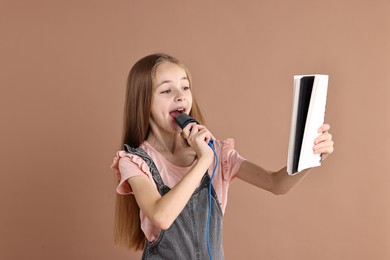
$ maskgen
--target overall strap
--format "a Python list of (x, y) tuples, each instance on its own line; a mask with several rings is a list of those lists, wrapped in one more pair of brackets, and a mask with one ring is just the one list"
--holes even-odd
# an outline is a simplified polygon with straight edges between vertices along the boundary
[(163, 192), (163, 188), (165, 185), (158, 171), (156, 166), (153, 161), (150, 157), (143, 149), (139, 147), (135, 148), (130, 146), (126, 144), (124, 144), (124, 150), (132, 154), (134, 154), (141, 157), (146, 163), (148, 166), (154, 180), (157, 185), (158, 189), (160, 192), (160, 194), (162, 190)]

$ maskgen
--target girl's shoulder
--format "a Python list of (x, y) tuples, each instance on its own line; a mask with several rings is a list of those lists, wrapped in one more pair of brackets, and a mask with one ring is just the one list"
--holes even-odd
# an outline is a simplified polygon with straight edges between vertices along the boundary
[(235, 142), (233, 138), (226, 138), (228, 139), (221, 140), (217, 139), (214, 143), (214, 147), (217, 149), (220, 149), (225, 151), (230, 149), (234, 149), (235, 147)]

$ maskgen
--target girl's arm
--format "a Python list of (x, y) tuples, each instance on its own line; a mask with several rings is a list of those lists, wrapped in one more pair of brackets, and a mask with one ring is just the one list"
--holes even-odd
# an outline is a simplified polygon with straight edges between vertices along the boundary
[(194, 124), (189, 124), (183, 131), (183, 135), (190, 145), (195, 151), (197, 155), (197, 161), (191, 169), (168, 193), (163, 196), (161, 196), (155, 187), (146, 176), (135, 177), (128, 179), (128, 181), (132, 188), (137, 203), (144, 214), (155, 226), (163, 230), (168, 229), (183, 209), (199, 184), (202, 178), (214, 159), (214, 153), (208, 145), (208, 141), (213, 138), (212, 134), (203, 126)]
[(163, 230), (168, 229), (183, 209), (193, 193), (198, 186), (204, 174), (211, 163), (206, 159), (200, 158), (192, 169), (184, 176), (182, 180), (175, 185), (168, 193), (163, 196), (161, 196), (151, 181), (145, 176), (139, 176), (128, 179), (133, 191), (137, 203), (144, 214), (155, 226)]
[[(255, 164), (248, 161), (242, 163), (236, 176), (242, 180), (258, 187), (269, 191), (275, 194), (286, 194), (290, 190), (304, 178), (310, 170), (310, 169), (305, 170), (296, 175), (292, 176), (287, 174), (287, 167), (285, 167), (276, 172), (269, 171)], [(322, 160), (328, 157), (334, 150), (332, 136), (329, 132), (330, 127), (328, 124), (324, 124), (318, 129), (319, 133), (323, 133), (314, 141), (313, 152), (321, 155)]]

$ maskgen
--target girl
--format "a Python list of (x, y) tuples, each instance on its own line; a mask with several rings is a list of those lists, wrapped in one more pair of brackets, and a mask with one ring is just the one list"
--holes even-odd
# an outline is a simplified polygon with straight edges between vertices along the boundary
[[(115, 228), (115, 242), (137, 250), (144, 249), (142, 259), (205, 259), (209, 258), (223, 259), (222, 234), (222, 219), (227, 201), (227, 192), (230, 183), (235, 177), (276, 194), (285, 194), (307, 174), (308, 170), (292, 177), (286, 174), (286, 166), (277, 172), (271, 172), (244, 159), (234, 148), (234, 141), (230, 139), (222, 141), (216, 139), (205, 126), (203, 117), (192, 94), (191, 77), (186, 67), (176, 59), (164, 54), (154, 54), (145, 57), (135, 63), (129, 74), (126, 94), (123, 141), (126, 149), (117, 153), (112, 166), (118, 177)], [(313, 144), (313, 151), (322, 155), (322, 161), (333, 152), (333, 143), (329, 125), (325, 124), (318, 129), (320, 134)], [(182, 130), (174, 120), (179, 113), (186, 113), (195, 119), (200, 124), (190, 123)], [(210, 176), (215, 170), (215, 175), (209, 190)], [(210, 140), (214, 145), (209, 146)]]

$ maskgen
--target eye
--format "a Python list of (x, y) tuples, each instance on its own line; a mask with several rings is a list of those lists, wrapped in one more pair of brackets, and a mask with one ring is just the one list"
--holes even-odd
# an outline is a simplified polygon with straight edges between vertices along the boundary
[(188, 86), (183, 86), (183, 90), (190, 90), (190, 87)]
[(169, 89), (167, 90), (165, 90), (160, 93), (162, 94), (167, 94), (171, 93), (171, 90)]

